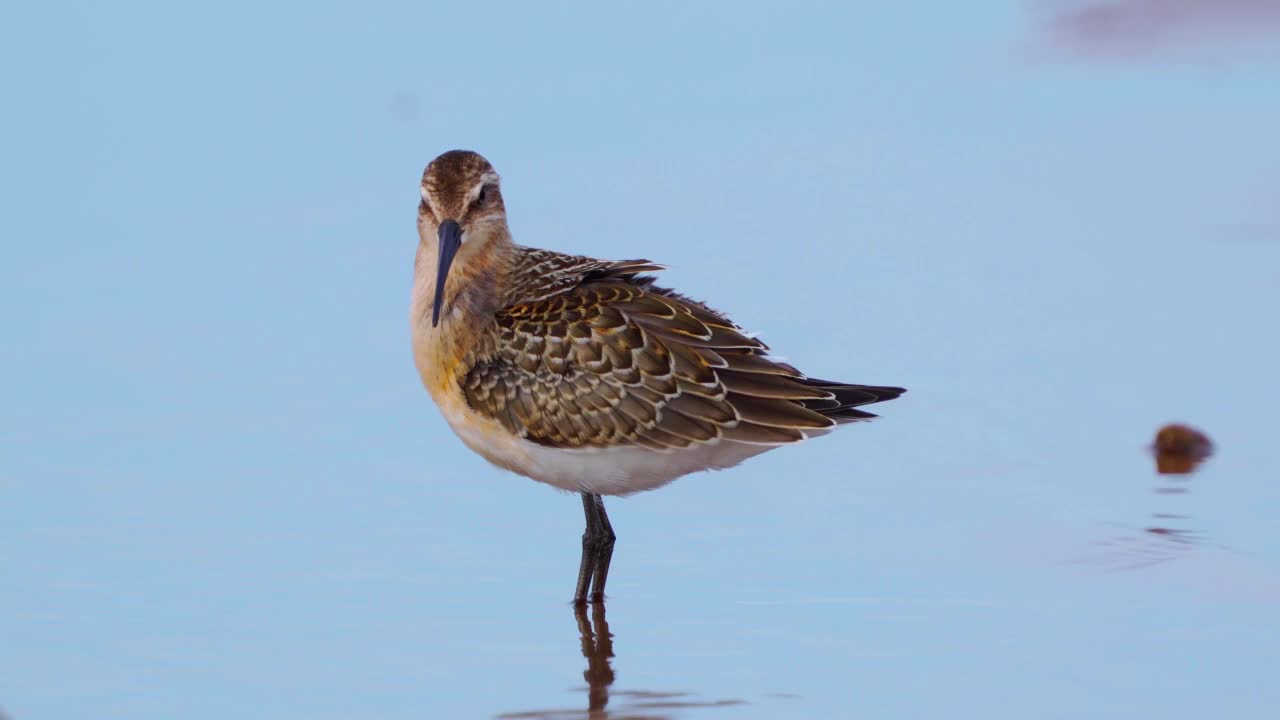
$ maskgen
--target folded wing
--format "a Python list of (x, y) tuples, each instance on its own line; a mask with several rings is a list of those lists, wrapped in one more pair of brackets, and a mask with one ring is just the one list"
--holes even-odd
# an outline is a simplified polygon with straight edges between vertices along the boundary
[(723, 440), (765, 445), (791, 443), (844, 422), (875, 417), (854, 407), (897, 397), (901, 388), (852, 385), (810, 379), (791, 366), (768, 358), (768, 348), (718, 313), (697, 302), (652, 285), (652, 279), (635, 275), (661, 268), (643, 259), (613, 263), (548, 253), (541, 278), (526, 278), (514, 284), (512, 302), (496, 314), (501, 339), (494, 354), (477, 362), (462, 380), (462, 390), (472, 409), (501, 423), (510, 431), (542, 446), (577, 449), (636, 446), (668, 451)]

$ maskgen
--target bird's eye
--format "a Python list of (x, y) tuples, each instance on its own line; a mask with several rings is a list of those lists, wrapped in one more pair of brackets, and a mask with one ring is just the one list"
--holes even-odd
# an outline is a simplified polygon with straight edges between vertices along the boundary
[(487, 186), (482, 186), (477, 197), (477, 204), (482, 204), (486, 201), (487, 197)]

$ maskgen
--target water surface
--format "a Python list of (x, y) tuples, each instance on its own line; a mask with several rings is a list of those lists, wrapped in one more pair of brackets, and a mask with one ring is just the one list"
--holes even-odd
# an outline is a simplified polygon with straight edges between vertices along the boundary
[[(10, 69), (0, 293), (5, 312), (0, 409), (0, 706), (14, 720), (558, 718), (1275, 718), (1280, 707), (1280, 471), (1275, 449), (1280, 401), (1280, 218), (1276, 213), (1280, 110), (1275, 57), (1215, 45), (1212, 61), (1144, 52), (1117, 59), (1030, 59), (1041, 36), (1022, 2), (932, 9), (876, 3), (809, 12), (750, 5), (429, 8), (420, 3), (195, 6), (131, 4), (18, 7), (0, 51)], [(457, 145), (482, 151), (498, 168), (517, 241), (566, 251), (669, 263), (662, 281), (722, 309), (814, 376), (911, 388), (876, 421), (607, 505), (618, 537), (606, 613), (569, 607), (583, 522), (578, 500), (486, 466), (451, 435), (414, 377), (406, 322), (418, 176), (430, 157)], [(1160, 475), (1147, 447), (1169, 421), (1202, 428), (1217, 450), (1193, 475)]]

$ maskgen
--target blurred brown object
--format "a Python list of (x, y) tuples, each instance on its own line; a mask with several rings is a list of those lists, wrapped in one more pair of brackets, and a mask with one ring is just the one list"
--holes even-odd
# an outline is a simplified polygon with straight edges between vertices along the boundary
[(1181, 424), (1167, 424), (1157, 432), (1152, 448), (1156, 460), (1157, 472), (1161, 474), (1188, 474), (1194, 471), (1200, 463), (1213, 454), (1213, 443), (1205, 434), (1189, 426)]

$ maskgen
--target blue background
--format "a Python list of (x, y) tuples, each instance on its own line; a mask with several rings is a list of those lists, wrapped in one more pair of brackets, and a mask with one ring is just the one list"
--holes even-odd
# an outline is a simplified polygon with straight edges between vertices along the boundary
[[(407, 315), (419, 173), (432, 156), (458, 146), (483, 152), (498, 168), (517, 242), (607, 258), (645, 257), (670, 265), (662, 282), (711, 302), (812, 375), (911, 388), (875, 422), (608, 505), (619, 538), (608, 603), (618, 690), (689, 693), (686, 703), (742, 702), (661, 710), (679, 717), (1273, 717), (1280, 704), (1280, 548), (1276, 443), (1280, 369), (1280, 60), (1264, 51), (1119, 60), (1049, 52), (1042, 17), (1025, 4), (616, 4), (234, 3), (49, 3), (8, 7), (0, 34), (3, 87), (0, 398), (0, 705), (14, 718), (479, 718), (585, 705), (578, 629), (569, 606), (582, 522), (578, 500), (490, 467), (455, 440), (421, 388), (410, 358)], [(1216, 439), (1220, 452), (1189, 482), (1158, 479), (1144, 445), (1168, 420), (1190, 420)]]

